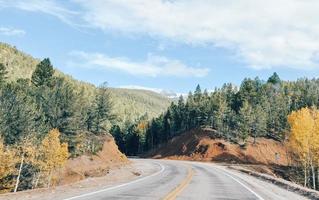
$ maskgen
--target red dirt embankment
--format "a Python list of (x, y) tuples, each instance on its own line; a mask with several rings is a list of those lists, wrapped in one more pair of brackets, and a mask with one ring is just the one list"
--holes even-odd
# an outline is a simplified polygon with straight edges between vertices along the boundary
[(257, 138), (255, 145), (252, 138), (249, 138), (246, 146), (241, 148), (241, 146), (216, 137), (215, 131), (210, 129), (196, 129), (182, 134), (172, 139), (166, 144), (153, 151), (149, 152), (146, 156), (156, 158), (176, 159), (183, 160), (212, 161), (220, 162), (235, 163), (258, 164), (263, 164), (268, 165), (272, 164), (279, 165), (288, 165), (290, 161), (288, 157), (287, 150), (284, 145), (280, 142), (264, 138)]
[(60, 180), (58, 182), (59, 185), (63, 185), (85, 179), (85, 178), (90, 177), (106, 175), (111, 168), (120, 167), (129, 162), (125, 155), (120, 152), (112, 136), (106, 136), (105, 142), (104, 142), (102, 150), (95, 155), (83, 155), (76, 158), (70, 159), (67, 162), (64, 168), (59, 173)]

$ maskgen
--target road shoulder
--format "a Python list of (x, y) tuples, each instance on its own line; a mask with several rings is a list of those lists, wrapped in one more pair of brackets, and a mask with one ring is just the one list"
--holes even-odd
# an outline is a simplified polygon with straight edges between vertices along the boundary
[(148, 176), (161, 169), (157, 164), (150, 162), (140, 162), (139, 160), (135, 160), (127, 165), (112, 169), (105, 176), (99, 177), (88, 178), (84, 180), (74, 183), (66, 185), (58, 186), (54, 188), (46, 189), (40, 189), (24, 191), (16, 193), (12, 193), (0, 195), (0, 200), (17, 200), (21, 199), (30, 200), (41, 200), (45, 199), (49, 200), (64, 199), (83, 194), (103, 189), (121, 184)]

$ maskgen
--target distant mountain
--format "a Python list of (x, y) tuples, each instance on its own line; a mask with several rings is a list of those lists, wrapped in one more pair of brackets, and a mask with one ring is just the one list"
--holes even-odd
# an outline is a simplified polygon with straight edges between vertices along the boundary
[[(139, 117), (147, 113), (148, 117), (153, 117), (157, 116), (166, 110), (166, 108), (170, 105), (171, 101), (167, 96), (154, 91), (137, 89), (110, 88), (114, 105), (114, 110), (119, 117), (121, 122), (125, 122), (127, 120), (134, 120)], [(2, 63), (6, 66), (8, 73), (8, 80), (16, 80), (20, 78), (31, 78), (33, 72), (36, 66), (40, 61), (40, 59), (33, 58), (32, 56), (18, 50), (17, 48), (5, 43), (0, 43), (0, 63)], [(93, 97), (96, 87), (92, 84), (74, 79), (72, 76), (64, 74), (64, 73), (56, 69), (56, 75), (58, 76), (65, 77), (71, 83), (76, 87), (80, 87), (84, 89), (87, 95)]]
[(157, 88), (153, 88), (141, 86), (131, 85), (127, 85), (129, 86), (122, 86), (121, 88), (137, 90), (151, 91), (159, 94), (173, 100), (176, 99), (177, 99), (181, 96), (187, 97), (187, 94), (179, 93), (177, 93), (171, 90), (166, 90)]

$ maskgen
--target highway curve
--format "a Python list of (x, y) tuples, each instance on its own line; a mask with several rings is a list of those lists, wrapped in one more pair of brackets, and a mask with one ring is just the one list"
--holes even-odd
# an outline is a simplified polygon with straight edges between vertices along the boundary
[(200, 200), (211, 199), (237, 199), (242, 200), (246, 199), (257, 200), (277, 200), (292, 199), (290, 200), (306, 199), (306, 198), (280, 188), (270, 183), (265, 182), (250, 176), (233, 171), (228, 170), (221, 166), (214, 164), (208, 163), (162, 160), (139, 159), (134, 159), (134, 162), (152, 164), (159, 169), (152, 174), (120, 185), (113, 186), (99, 190), (65, 198), (65, 200), (89, 200), (124, 199), (122, 200), (133, 199), (140, 199), (144, 200), (157, 199), (169, 200), (174, 199)]

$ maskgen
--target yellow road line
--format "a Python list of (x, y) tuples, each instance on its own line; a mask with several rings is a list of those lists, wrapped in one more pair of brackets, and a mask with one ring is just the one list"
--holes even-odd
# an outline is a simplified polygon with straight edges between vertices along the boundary
[(192, 168), (190, 167), (188, 167), (188, 173), (186, 178), (174, 189), (163, 198), (163, 200), (175, 200), (178, 195), (185, 189), (192, 179), (194, 172)]

